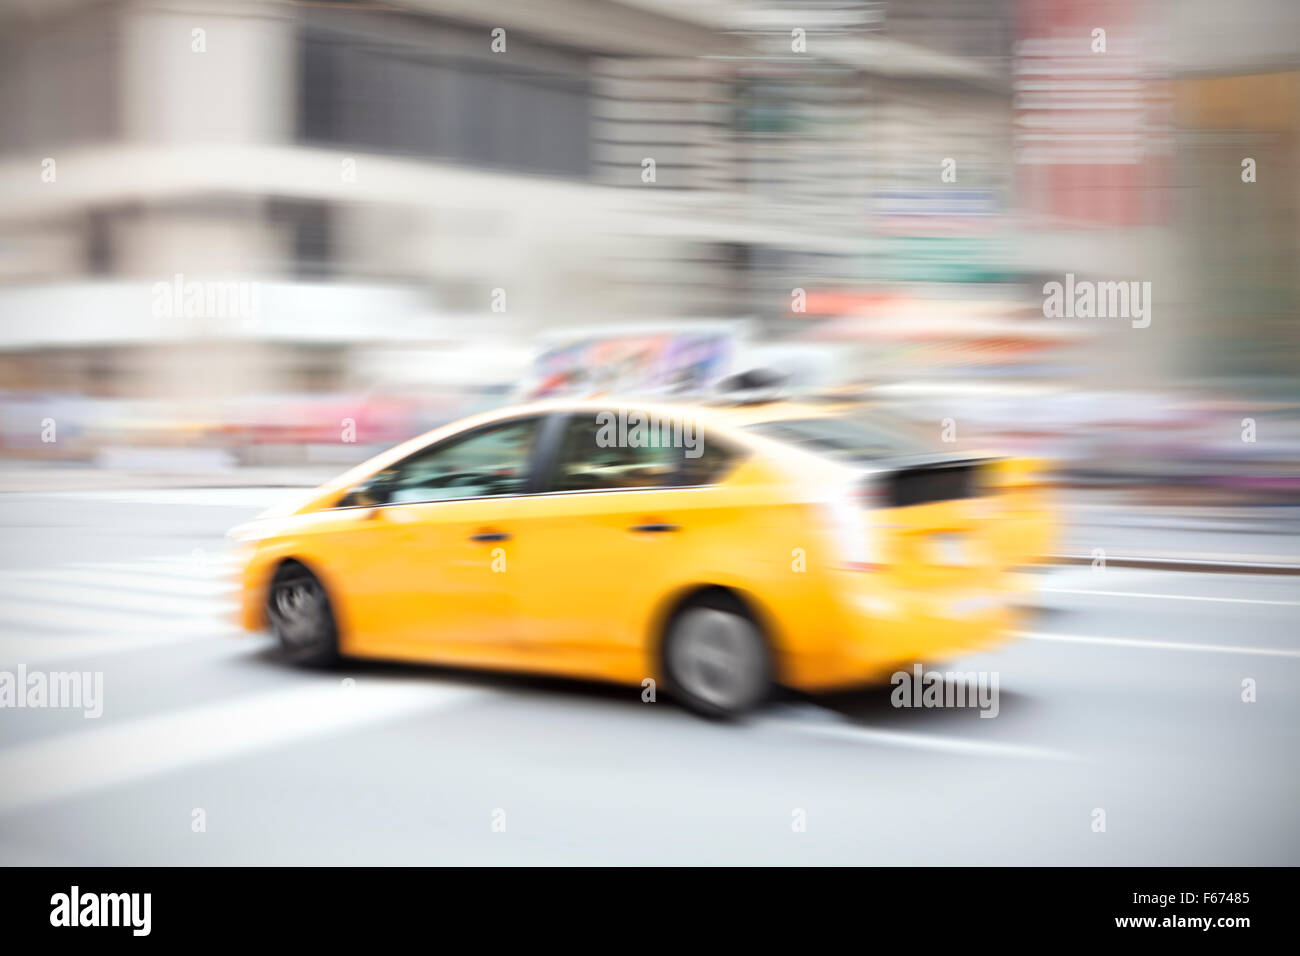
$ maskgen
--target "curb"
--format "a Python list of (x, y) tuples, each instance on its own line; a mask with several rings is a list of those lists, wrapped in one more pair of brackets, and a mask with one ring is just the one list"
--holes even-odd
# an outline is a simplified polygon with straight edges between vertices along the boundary
[[(1170, 556), (1119, 556), (1107, 554), (1103, 560), (1106, 567), (1194, 572), (1281, 575), (1300, 575), (1300, 564), (1278, 562), (1260, 557), (1226, 555)], [(1090, 555), (1059, 554), (1043, 556), (1044, 564), (1091, 566), (1095, 559)]]

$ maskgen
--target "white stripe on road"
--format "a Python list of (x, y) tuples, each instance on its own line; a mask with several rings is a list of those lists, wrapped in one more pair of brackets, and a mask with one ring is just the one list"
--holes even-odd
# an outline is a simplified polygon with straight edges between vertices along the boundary
[(188, 635), (182, 638), (165, 634), (131, 634), (89, 637), (65, 634), (43, 633), (40, 637), (0, 635), (0, 669), (74, 658), (94, 658), (151, 647), (170, 646), (207, 640), (224, 641), (243, 635), (232, 625), (228, 634), (212, 635)]
[(125, 568), (101, 566), (101, 569), (72, 568), (10, 571), (0, 572), (0, 582), (20, 582), (30, 580), (84, 585), (99, 589), (107, 588), (130, 591), (140, 594), (163, 593), (201, 597), (228, 594), (239, 588), (237, 583), (228, 573), (214, 574), (206, 578), (185, 579), (162, 577), (139, 571), (134, 572)]
[(1145, 592), (1130, 592), (1048, 587), (1039, 587), (1038, 591), (1046, 593), (1056, 593), (1103, 596), (1200, 601), (1246, 604), (1292, 606), (1300, 606), (1300, 601), (1252, 599), (1195, 595), (1181, 595)]
[(1058, 760), (1074, 759), (1072, 755), (1055, 749), (1026, 745), (882, 729), (853, 724), (838, 718), (827, 719), (831, 712), (818, 709), (809, 719), (797, 717), (764, 717), (756, 721), (759, 725), (847, 741), (978, 756), (987, 756)]
[(49, 569), (29, 569), (0, 573), (0, 633), (35, 629), (97, 633), (194, 635), (228, 631), (234, 618), (238, 586), (224, 554), (204, 562), (182, 557), (156, 558), (117, 564), (81, 564)]
[(1097, 636), (1072, 635), (1017, 631), (1012, 634), (1016, 638), (1055, 642), (1088, 644), (1162, 650), (1192, 651), (1300, 658), (1300, 650), (1205, 644), (1190, 642), (1173, 642)]
[(182, 617), (149, 614), (147, 606), (136, 613), (131, 613), (86, 607), (61, 606), (38, 602), (29, 603), (21, 600), (0, 599), (0, 627), (10, 631), (28, 628), (58, 629), (99, 633), (165, 633), (181, 635), (206, 634), (229, 629), (233, 620), (234, 603), (212, 608), (210, 616)]
[(113, 570), (167, 580), (234, 581), (239, 569), (228, 560), (174, 558), (168, 561), (145, 561), (115, 564), (75, 564), (68, 567), (92, 570)]
[(470, 688), (439, 686), (424, 681), (360, 678), (350, 690), (337, 681), (235, 699), (149, 717), (0, 750), (0, 814), (132, 781), (138, 777), (169, 771), (408, 715), (444, 709), (491, 696), (490, 692)]
[(148, 617), (185, 616), (195, 618), (204, 618), (216, 615), (228, 615), (236, 606), (233, 587), (226, 589), (224, 600), (220, 591), (203, 597), (174, 595), (173, 589), (165, 587), (156, 593), (86, 588), (76, 584), (37, 579), (11, 580), (0, 579), (0, 601), (25, 603), (38, 607), (56, 605), (62, 607), (73, 605), (90, 608), (127, 609)]
[(115, 564), (79, 564), (53, 568), (0, 571), (0, 662), (6, 665), (87, 655), (96, 656), (163, 644), (237, 634), (238, 585), (226, 565), (226, 552), (217, 552), (207, 561), (196, 562), (192, 557), (162, 557)]

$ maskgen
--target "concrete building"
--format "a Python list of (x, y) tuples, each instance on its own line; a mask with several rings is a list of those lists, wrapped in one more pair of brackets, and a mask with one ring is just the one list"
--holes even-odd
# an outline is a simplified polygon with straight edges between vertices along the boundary
[[(876, 279), (863, 235), (885, 192), (932, 173), (946, 148), (938, 143), (907, 156), (877, 134), (935, 107), (1005, 125), (1007, 89), (995, 65), (965, 52), (933, 51), (886, 35), (883, 3), (785, 5), (755, 2), (406, 0), (386, 6), (197, 0), (81, 0), (35, 6), (0, 3), (0, 149), (0, 336), (2, 387), (64, 387), (108, 395), (194, 396), (348, 388), (376, 368), (366, 349), (504, 345), (501, 367), (481, 362), (484, 379), (513, 377), (514, 353), (532, 333), (564, 325), (686, 317), (753, 317), (778, 336), (790, 333), (790, 290), (796, 286), (854, 287)], [(971, 180), (1004, 178), (1006, 165), (986, 150), (962, 171)], [(250, 314), (233, 312), (240, 283), (253, 285)]]

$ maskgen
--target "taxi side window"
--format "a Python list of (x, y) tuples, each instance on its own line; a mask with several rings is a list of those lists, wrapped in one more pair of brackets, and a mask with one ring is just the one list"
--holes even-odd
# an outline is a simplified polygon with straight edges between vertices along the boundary
[(537, 418), (529, 418), (479, 430), (462, 439), (452, 439), (404, 460), (377, 474), (349, 492), (339, 506), (394, 504), (517, 494), (526, 491), (530, 455), (537, 428)]
[(560, 451), (548, 491), (572, 491), (695, 486), (713, 483), (721, 478), (735, 459), (735, 454), (695, 427), (694, 423), (630, 412), (577, 413), (569, 421), (560, 444)]

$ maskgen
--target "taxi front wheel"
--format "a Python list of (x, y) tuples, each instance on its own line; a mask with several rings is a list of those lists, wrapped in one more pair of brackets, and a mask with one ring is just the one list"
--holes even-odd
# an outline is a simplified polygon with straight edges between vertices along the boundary
[(668, 628), (664, 646), (664, 662), (671, 692), (689, 709), (704, 716), (720, 719), (735, 718), (759, 707), (770, 694), (773, 676), (770, 652), (761, 630), (739, 602), (725, 595), (711, 596), (693, 602), (675, 615)]
[(267, 617), (286, 657), (294, 663), (309, 666), (327, 666), (336, 662), (338, 658), (336, 625), (328, 597), (320, 581), (303, 565), (288, 562), (279, 569), (274, 577), (268, 593)]

